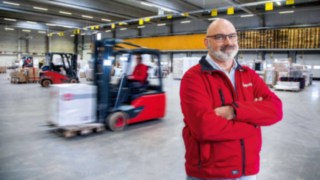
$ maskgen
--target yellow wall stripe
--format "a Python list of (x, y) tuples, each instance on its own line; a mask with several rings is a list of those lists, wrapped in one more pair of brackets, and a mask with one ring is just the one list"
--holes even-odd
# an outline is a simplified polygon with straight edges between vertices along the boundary
[(205, 34), (194, 34), (192, 35), (182, 35), (170, 36), (154, 37), (142, 38), (124, 39), (124, 41), (129, 42), (148, 48), (163, 50), (205, 50), (204, 42)]

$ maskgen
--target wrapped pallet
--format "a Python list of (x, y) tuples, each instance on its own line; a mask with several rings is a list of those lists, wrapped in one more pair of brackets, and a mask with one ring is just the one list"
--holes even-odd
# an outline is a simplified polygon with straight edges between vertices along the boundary
[(200, 58), (196, 57), (185, 57), (181, 58), (175, 58), (173, 61), (173, 79), (182, 79), (183, 76), (186, 71), (193, 66), (197, 64), (198, 64)]
[(92, 85), (84, 84), (60, 84), (58, 85), (52, 85), (51, 90), (50, 98), (51, 110), (50, 123), (60, 127), (62, 126), (77, 125), (88, 123), (95, 122), (96, 116), (96, 87)]

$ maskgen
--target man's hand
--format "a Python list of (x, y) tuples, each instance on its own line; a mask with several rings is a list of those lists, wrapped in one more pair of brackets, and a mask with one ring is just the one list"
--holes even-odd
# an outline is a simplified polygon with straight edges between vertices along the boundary
[(219, 116), (228, 120), (232, 120), (235, 116), (234, 110), (232, 106), (224, 106), (216, 108), (214, 110), (217, 116)]

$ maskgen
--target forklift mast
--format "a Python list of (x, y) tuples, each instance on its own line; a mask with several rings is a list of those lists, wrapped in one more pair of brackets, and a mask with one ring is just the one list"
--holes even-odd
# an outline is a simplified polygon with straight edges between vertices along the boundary
[(94, 51), (94, 78), (93, 82), (97, 87), (97, 121), (98, 123), (102, 123), (104, 122), (104, 118), (108, 115), (108, 110), (107, 112), (109, 100), (109, 90), (110, 75), (112, 68), (112, 62), (114, 59), (113, 52), (113, 48), (116, 44), (120, 42), (119, 40), (113, 40), (115, 39), (111, 40), (100, 40), (95, 42)]

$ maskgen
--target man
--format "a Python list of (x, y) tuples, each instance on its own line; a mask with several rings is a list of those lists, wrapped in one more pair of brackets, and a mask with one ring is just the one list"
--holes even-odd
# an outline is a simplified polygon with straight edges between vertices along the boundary
[(137, 82), (141, 84), (141, 85), (145, 84), (146, 80), (147, 80), (148, 72), (148, 66), (144, 65), (142, 62), (142, 58), (140, 54), (136, 55), (136, 65), (132, 74), (133, 75), (128, 76), (128, 80), (131, 82)]
[(225, 19), (218, 19), (209, 25), (204, 43), (208, 50), (208, 54), (202, 57), (198, 64), (189, 69), (182, 78), (180, 90), (181, 106), (184, 117), (185, 126), (183, 130), (183, 137), (186, 150), (185, 159), (186, 157), (185, 167), (188, 180), (256, 180), (256, 176), (259, 171), (259, 155), (261, 148), (261, 126), (266, 126), (274, 124), (282, 119), (282, 102), (266, 85), (260, 77), (250, 68), (239, 65), (234, 58), (238, 51), (237, 33), (232, 23)]
[(140, 54), (137, 54), (136, 57), (136, 65), (132, 74), (133, 75), (128, 76), (128, 86), (130, 89), (131, 93), (141, 92), (140, 91), (140, 89), (146, 84), (148, 75), (148, 66), (144, 65), (142, 62), (142, 58)]

